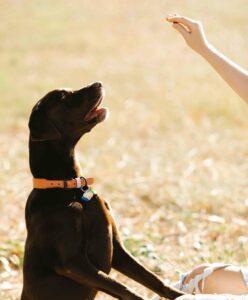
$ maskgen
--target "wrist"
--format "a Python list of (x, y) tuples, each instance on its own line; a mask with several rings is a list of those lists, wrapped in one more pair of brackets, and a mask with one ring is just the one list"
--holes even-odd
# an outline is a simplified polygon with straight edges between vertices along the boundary
[(200, 54), (203, 58), (208, 59), (209, 55), (210, 57), (211, 55), (215, 50), (215, 49), (211, 44), (207, 42), (203, 47), (202, 46), (200, 50), (199, 48), (198, 54)]

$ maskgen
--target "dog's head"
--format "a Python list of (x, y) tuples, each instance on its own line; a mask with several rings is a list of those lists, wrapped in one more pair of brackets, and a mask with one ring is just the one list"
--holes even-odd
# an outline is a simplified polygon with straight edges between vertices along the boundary
[(30, 136), (31, 141), (47, 141), (65, 139), (69, 139), (76, 142), (84, 133), (88, 132), (97, 124), (105, 120), (108, 112), (106, 108), (100, 107), (100, 105), (104, 97), (105, 93), (101, 82), (97, 82), (78, 90), (74, 91), (67, 89), (60, 89), (52, 91), (43, 97), (34, 107), (31, 114), (29, 122)]

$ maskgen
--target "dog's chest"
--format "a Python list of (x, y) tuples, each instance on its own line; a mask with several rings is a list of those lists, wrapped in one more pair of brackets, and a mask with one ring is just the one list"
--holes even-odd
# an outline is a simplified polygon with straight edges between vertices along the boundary
[(91, 236), (88, 242), (87, 253), (88, 256), (91, 262), (98, 268), (103, 271), (109, 273), (110, 269), (111, 269), (113, 252), (112, 235), (112, 228), (110, 224), (107, 228), (98, 228), (98, 232), (97, 233), (95, 232), (94, 236)]
[(110, 271), (112, 263), (113, 249), (113, 233), (112, 224), (108, 217), (108, 212), (100, 211), (96, 216), (90, 229), (87, 244), (87, 254), (91, 262), (98, 268), (103, 271), (107, 273)]
[(113, 249), (113, 244), (112, 223), (110, 214), (104, 203), (99, 198), (95, 198), (92, 202), (84, 203), (77, 201), (70, 204), (70, 208), (76, 213), (76, 226), (81, 234), (82, 242), (82, 246), (92, 264), (99, 269), (107, 273), (110, 271), (112, 263)]

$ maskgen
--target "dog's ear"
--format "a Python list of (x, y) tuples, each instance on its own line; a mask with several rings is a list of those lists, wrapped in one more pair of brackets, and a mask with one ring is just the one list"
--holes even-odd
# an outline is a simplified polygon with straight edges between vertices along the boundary
[(48, 118), (42, 110), (38, 109), (34, 109), (31, 114), (29, 122), (30, 136), (32, 141), (42, 141), (57, 140), (61, 138), (61, 134), (57, 128), (55, 126)]

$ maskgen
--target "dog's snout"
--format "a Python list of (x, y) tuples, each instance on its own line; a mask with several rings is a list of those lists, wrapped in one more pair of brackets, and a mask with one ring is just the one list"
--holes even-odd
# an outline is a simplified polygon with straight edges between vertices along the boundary
[(103, 85), (101, 81), (99, 81), (94, 83), (90, 86), (94, 88), (99, 88), (103, 87)]

